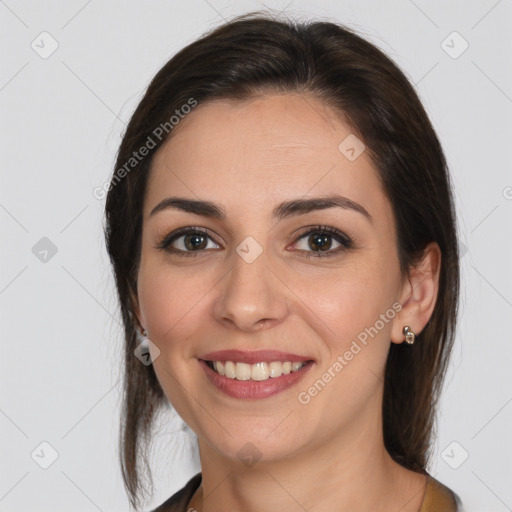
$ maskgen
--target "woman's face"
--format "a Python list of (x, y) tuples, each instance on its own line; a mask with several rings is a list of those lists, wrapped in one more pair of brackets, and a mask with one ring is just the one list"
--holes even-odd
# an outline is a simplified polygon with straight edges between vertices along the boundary
[[(165, 145), (156, 153), (144, 201), (142, 251), (138, 280), (139, 320), (160, 352), (153, 365), (168, 400), (205, 445), (227, 459), (240, 460), (247, 456), (264, 460), (278, 460), (346, 439), (355, 443), (362, 429), (382, 430), (380, 422), (384, 367), (391, 340), (401, 342), (397, 314), (402, 288), (392, 210), (369, 157), (348, 126), (320, 102), (310, 96), (283, 94), (241, 102), (217, 101), (198, 106), (185, 118)], [(185, 203), (160, 203), (170, 198), (209, 203), (203, 208)], [(339, 196), (328, 208), (322, 208), (314, 199)], [(204, 361), (221, 361), (220, 375)], [(296, 372), (286, 362), (309, 362)], [(180, 233), (173, 238), (175, 231), (189, 227), (201, 233)], [(167, 247), (159, 246), (167, 238)]]

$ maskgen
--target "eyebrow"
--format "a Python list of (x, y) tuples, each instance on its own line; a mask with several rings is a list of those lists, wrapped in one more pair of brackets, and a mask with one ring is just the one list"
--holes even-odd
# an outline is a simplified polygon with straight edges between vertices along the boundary
[[(340, 195), (328, 195), (330, 196), (302, 199), (298, 199), (283, 202), (274, 208), (272, 215), (273, 220), (281, 220), (288, 217), (306, 214), (312, 211), (321, 210), (337, 207), (358, 212), (372, 222), (372, 217), (366, 209), (360, 204)], [(151, 217), (157, 213), (167, 209), (173, 209), (220, 220), (226, 220), (226, 212), (221, 206), (209, 201), (195, 200), (177, 197), (169, 197), (159, 202), (150, 212), (149, 217)]]

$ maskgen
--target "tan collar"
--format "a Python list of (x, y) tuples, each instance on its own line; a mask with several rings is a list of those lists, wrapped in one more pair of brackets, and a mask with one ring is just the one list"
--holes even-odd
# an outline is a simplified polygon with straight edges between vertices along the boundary
[(424, 497), (419, 512), (457, 512), (458, 508), (457, 498), (455, 494), (447, 487), (429, 475), (427, 475), (427, 483)]

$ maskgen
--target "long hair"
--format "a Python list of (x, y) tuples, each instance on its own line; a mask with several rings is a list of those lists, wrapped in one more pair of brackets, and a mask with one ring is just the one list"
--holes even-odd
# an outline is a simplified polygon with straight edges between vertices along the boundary
[[(144, 366), (133, 354), (139, 340), (133, 297), (137, 297), (137, 275), (141, 248), (142, 206), (153, 155), (173, 133), (171, 119), (177, 112), (187, 112), (183, 105), (201, 104), (216, 99), (245, 100), (260, 94), (276, 92), (312, 94), (339, 114), (364, 143), (393, 209), (397, 235), (397, 248), (403, 277), (418, 260), (429, 242), (438, 242), (442, 255), (437, 301), (432, 315), (413, 348), (391, 343), (386, 365), (383, 404), (383, 431), (385, 446), (392, 458), (405, 467), (420, 472), (426, 472), (437, 404), (454, 338), (459, 286), (459, 266), (455, 216), (449, 174), (441, 145), (416, 92), (403, 73), (384, 53), (348, 28), (331, 22), (281, 20), (265, 13), (256, 12), (240, 16), (214, 29), (180, 51), (165, 64), (152, 80), (129, 122), (120, 145), (106, 200), (104, 226), (107, 250), (112, 263), (123, 322), (125, 343), (123, 408), (120, 426), (120, 454), (123, 478), (133, 507), (137, 507), (143, 488), (141, 474), (152, 476), (146, 458), (155, 413), (167, 402), (152, 366)], [(133, 159), (133, 153), (150, 144), (152, 148), (144, 158)]]

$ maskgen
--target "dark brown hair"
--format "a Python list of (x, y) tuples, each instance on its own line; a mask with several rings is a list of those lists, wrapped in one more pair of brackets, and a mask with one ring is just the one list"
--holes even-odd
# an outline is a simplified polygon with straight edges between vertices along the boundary
[[(438, 298), (432, 316), (414, 346), (391, 344), (386, 366), (383, 406), (384, 443), (390, 455), (403, 466), (419, 472), (426, 471), (437, 403), (454, 337), (459, 286), (458, 244), (450, 180), (443, 151), (430, 121), (414, 89), (399, 68), (375, 46), (341, 25), (322, 21), (295, 22), (289, 19), (282, 20), (265, 13), (256, 12), (241, 16), (213, 30), (177, 53), (155, 76), (129, 122), (118, 152), (116, 165), (106, 200), (106, 245), (113, 267), (124, 328), (125, 346), (123, 407), (120, 440), (122, 473), (132, 506), (137, 507), (144, 487), (141, 483), (141, 463), (151, 479), (146, 455), (155, 413), (167, 402), (152, 366), (144, 366), (133, 354), (140, 340), (132, 296), (137, 296), (137, 274), (141, 248), (142, 208), (153, 155), (172, 134), (172, 130), (165, 131), (165, 136), (155, 137), (156, 127), (169, 126), (169, 119), (192, 99), (200, 104), (216, 99), (242, 100), (269, 93), (309, 93), (334, 109), (364, 142), (394, 211), (399, 259), (403, 276), (419, 260), (428, 242), (437, 242), (442, 252)], [(133, 153), (148, 144), (149, 137), (154, 146), (146, 157), (132, 162)]]

